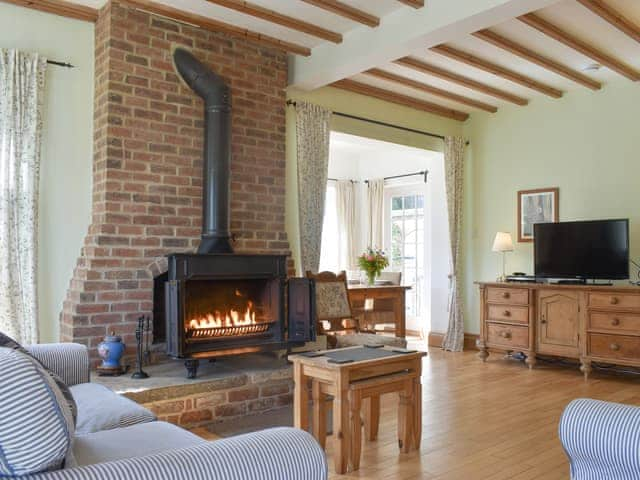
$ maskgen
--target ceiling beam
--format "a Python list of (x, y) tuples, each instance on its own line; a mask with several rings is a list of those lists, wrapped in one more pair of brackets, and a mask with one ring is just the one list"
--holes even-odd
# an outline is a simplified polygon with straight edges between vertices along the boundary
[(487, 95), (522, 106), (528, 105), (528, 100), (499, 89), (495, 88), (472, 79), (440, 68), (436, 66), (426, 63), (410, 57), (405, 57), (394, 61), (394, 63), (444, 80)]
[(474, 107), (492, 113), (497, 112), (497, 107), (460, 95), (408, 78), (390, 72), (375, 68), (362, 73), (367, 75), (420, 91), (472, 107)]
[(213, 19), (158, 3), (148, 0), (121, 0), (126, 4), (143, 11), (172, 19), (181, 22), (199, 27), (214, 32), (222, 32), (240, 37), (247, 40), (263, 44), (283, 50), (292, 53), (304, 56), (311, 56), (311, 50), (306, 47), (281, 40), (259, 33), (222, 22)]
[(517, 18), (522, 22), (574, 50), (575, 50), (626, 77), (633, 81), (640, 81), (640, 73), (629, 66), (577, 38), (538, 16), (534, 14), (528, 14)]
[(632, 22), (617, 11), (600, 0), (576, 0), (597, 15), (636, 41), (640, 43), (640, 27)]
[(431, 50), (446, 57), (479, 69), (521, 85), (554, 98), (561, 98), (564, 92), (513, 71), (479, 58), (475, 56), (445, 45), (440, 45), (431, 48)]
[(36, 10), (54, 14), (65, 17), (90, 22), (95, 22), (98, 17), (98, 10), (82, 5), (61, 0), (0, 0), (0, 1)]
[(420, 8), (424, 7), (424, 0), (398, 0), (399, 2), (411, 7), (416, 8)]
[(336, 43), (342, 43), (342, 35), (340, 34), (303, 21), (242, 0), (207, 0), (208, 2), (230, 9), (286, 27), (309, 35)]
[[(514, 18), (555, 4), (559, 0), (475, 0), (471, 1), (427, 0), (423, 9), (397, 8), (385, 16), (377, 28), (358, 28), (344, 35), (343, 43), (337, 45), (327, 41), (313, 47), (313, 55), (309, 57), (294, 56), (289, 63), (289, 87), (306, 91), (310, 91), (344, 78), (351, 78), (364, 71), (391, 63), (396, 59), (409, 56), (414, 52), (434, 46), (451, 42), (463, 35), (491, 27)], [(358, 1), (358, 5), (375, 4), (383, 0)], [(249, 0), (263, 4), (264, 0)], [(452, 2), (457, 6), (452, 8)]]
[(603, 86), (598, 82), (568, 67), (548, 58), (538, 54), (527, 48), (500, 35), (489, 30), (484, 30), (473, 33), (473, 36), (537, 65), (593, 90), (598, 90)]
[(380, 18), (350, 6), (337, 0), (301, 0), (304, 2), (330, 12), (357, 22), (361, 23), (370, 27), (377, 27), (380, 23)]
[(444, 107), (434, 103), (399, 94), (386, 90), (348, 79), (344, 79), (331, 84), (331, 86), (344, 90), (376, 98), (385, 101), (405, 106), (430, 113), (459, 121), (465, 121), (470, 116), (466, 113)]

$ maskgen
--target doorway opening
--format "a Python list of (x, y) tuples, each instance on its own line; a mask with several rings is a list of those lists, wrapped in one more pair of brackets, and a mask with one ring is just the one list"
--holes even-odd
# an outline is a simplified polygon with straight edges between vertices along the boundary
[[(447, 329), (448, 277), (450, 270), (450, 256), (444, 174), (444, 160), (441, 152), (416, 148), (338, 132), (331, 132), (329, 170), (322, 240), (320, 270), (337, 271), (346, 270), (350, 281), (365, 280), (357, 266), (357, 256), (369, 246), (383, 249), (390, 262), (387, 272), (399, 273), (402, 285), (410, 287), (406, 294), (406, 326), (408, 334), (426, 338), (430, 331), (443, 332)], [(356, 221), (346, 226), (340, 209), (344, 208), (345, 198), (341, 196), (339, 182), (351, 182)], [(383, 201), (374, 206), (368, 194), (369, 181), (385, 179), (383, 190)], [(381, 222), (382, 230), (378, 240), (372, 239), (372, 222)], [(429, 171), (425, 181), (425, 175), (415, 173)]]

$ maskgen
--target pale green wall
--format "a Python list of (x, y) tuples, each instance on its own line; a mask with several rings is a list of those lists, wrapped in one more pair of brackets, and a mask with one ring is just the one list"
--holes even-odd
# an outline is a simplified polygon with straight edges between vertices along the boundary
[(54, 60), (69, 62), (77, 66), (74, 70), (49, 65), (46, 78), (46, 91), (41, 163), (38, 281), (38, 288), (40, 339), (44, 342), (58, 340), (59, 315), (66, 292), (89, 222), (91, 202), (91, 188), (94, 46), (94, 25), (11, 5), (0, 3), (0, 48), (13, 48), (38, 52)]
[[(527, 107), (502, 107), (496, 115), (474, 114), (465, 127), (465, 134), (471, 141), (468, 151), (465, 240), (465, 313), (467, 332), (479, 332), (479, 297), (473, 281), (494, 280), (500, 269), (499, 254), (491, 253), (491, 246), (496, 230), (511, 231), (515, 242), (517, 227), (517, 190), (550, 187), (560, 187), (560, 220), (616, 218), (629, 218), (631, 223), (631, 255), (637, 259), (640, 254), (640, 166), (638, 135), (640, 91), (636, 83), (620, 80), (607, 85), (599, 92), (578, 89), (568, 93), (560, 100), (537, 98)], [(507, 271), (533, 272), (532, 244), (516, 243), (516, 251), (508, 255)]]
[[(304, 92), (290, 88), (287, 93), (289, 99), (307, 101), (335, 111), (442, 135), (462, 135), (463, 123), (447, 119), (420, 111), (330, 87), (326, 87), (310, 92)], [(299, 253), (299, 227), (297, 205), (298, 200), (295, 112), (293, 107), (287, 107), (286, 150), (287, 168), (286, 177), (286, 227), (296, 268), (300, 268)], [(394, 143), (436, 151), (443, 151), (443, 142), (439, 139), (355, 120), (334, 116), (332, 120), (332, 130)]]

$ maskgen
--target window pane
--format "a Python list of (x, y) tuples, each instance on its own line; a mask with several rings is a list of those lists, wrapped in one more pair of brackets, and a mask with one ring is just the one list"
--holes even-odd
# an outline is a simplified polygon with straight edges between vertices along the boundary
[(389, 223), (391, 230), (391, 247), (390, 258), (391, 262), (390, 270), (402, 272), (402, 283), (413, 288), (406, 293), (406, 314), (412, 316), (422, 316), (422, 300), (425, 273), (424, 258), (425, 224), (424, 209), (425, 199), (424, 195), (407, 194), (390, 197), (391, 206)]
[(415, 196), (405, 196), (404, 199), (404, 209), (406, 210), (415, 208)]

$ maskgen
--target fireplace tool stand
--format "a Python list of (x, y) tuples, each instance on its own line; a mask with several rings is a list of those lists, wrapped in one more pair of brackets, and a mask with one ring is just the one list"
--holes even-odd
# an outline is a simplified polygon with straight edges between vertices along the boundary
[(136, 329), (135, 334), (137, 345), (136, 367), (136, 371), (132, 375), (132, 379), (145, 379), (149, 377), (147, 373), (143, 371), (142, 367), (143, 363), (143, 354), (144, 356), (143, 348), (145, 328), (145, 321), (147, 326), (149, 323), (149, 319), (142, 316), (138, 318), (138, 324)]

